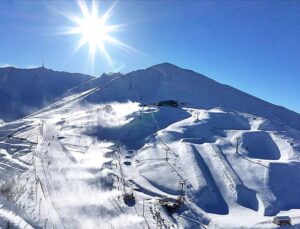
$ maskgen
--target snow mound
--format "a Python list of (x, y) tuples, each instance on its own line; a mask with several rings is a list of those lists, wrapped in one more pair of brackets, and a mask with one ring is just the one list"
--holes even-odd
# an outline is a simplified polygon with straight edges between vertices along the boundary
[(269, 184), (270, 188), (276, 197), (277, 198), (275, 210), (276, 209), (278, 213), (281, 210), (287, 210), (295, 208), (300, 208), (300, 193), (299, 189), (300, 181), (300, 175), (299, 171), (300, 167), (300, 162), (292, 162), (284, 164), (280, 163), (273, 163), (270, 165), (269, 176)]
[(254, 158), (276, 160), (280, 159), (281, 154), (279, 149), (275, 142), (273, 140), (269, 133), (261, 131), (255, 131), (253, 132), (247, 132), (242, 135), (242, 147), (248, 151), (247, 156)]

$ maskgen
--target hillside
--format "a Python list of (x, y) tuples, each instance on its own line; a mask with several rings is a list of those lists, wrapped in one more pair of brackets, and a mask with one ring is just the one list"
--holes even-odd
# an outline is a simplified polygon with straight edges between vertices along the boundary
[[(300, 227), (300, 194), (298, 188), (300, 184), (300, 141), (299, 114), (269, 103), (228, 86), (221, 84), (195, 72), (164, 63), (142, 70), (135, 71), (124, 75), (118, 74), (95, 79), (68, 90), (63, 98), (36, 113), (14, 122), (7, 123), (0, 127), (0, 203), (2, 207), (0, 214), (0, 224), (3, 228), (9, 222), (17, 228), (100, 228), (173, 228), (278, 228), (272, 221), (274, 215), (286, 215), (290, 217), (295, 228)], [(157, 106), (158, 101), (173, 99), (180, 101), (179, 107)]]
[(41, 67), (32, 69), (20, 69), (12, 67), (7, 67), (3, 68), (0, 68), (0, 120), (9, 121), (25, 116), (46, 106), (62, 96), (67, 90), (94, 78), (88, 75), (62, 72), (55, 71)]
[(219, 83), (193, 71), (180, 68), (174, 65), (167, 63), (156, 65), (143, 70), (134, 71), (125, 75), (119, 80), (113, 82), (105, 93), (94, 94), (88, 97), (87, 101), (92, 102), (103, 101), (117, 101), (122, 102), (130, 100), (148, 104), (157, 102), (163, 100), (174, 99), (184, 103), (189, 107), (209, 109), (219, 107), (225, 110), (242, 112), (266, 118), (271, 120), (273, 125), (282, 128), (286, 125), (300, 130), (300, 115), (283, 107), (272, 104), (245, 93), (229, 86)]

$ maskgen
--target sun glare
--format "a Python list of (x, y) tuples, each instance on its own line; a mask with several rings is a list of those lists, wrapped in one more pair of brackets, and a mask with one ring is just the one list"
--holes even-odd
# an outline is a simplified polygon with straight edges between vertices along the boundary
[(107, 50), (106, 44), (108, 43), (113, 45), (119, 47), (127, 49), (132, 49), (131, 47), (116, 39), (112, 37), (111, 33), (118, 31), (121, 25), (109, 25), (108, 21), (112, 15), (114, 6), (117, 4), (113, 4), (104, 14), (100, 15), (98, 11), (99, 6), (96, 3), (96, 1), (92, 1), (91, 7), (89, 8), (85, 1), (78, 0), (78, 5), (80, 9), (80, 15), (75, 14), (71, 13), (66, 14), (67, 16), (75, 25), (64, 32), (66, 34), (76, 34), (81, 36), (76, 46), (75, 51), (87, 44), (89, 48), (89, 58), (92, 63), (94, 62), (95, 55), (99, 52), (104, 56), (108, 63), (112, 64), (112, 60)]

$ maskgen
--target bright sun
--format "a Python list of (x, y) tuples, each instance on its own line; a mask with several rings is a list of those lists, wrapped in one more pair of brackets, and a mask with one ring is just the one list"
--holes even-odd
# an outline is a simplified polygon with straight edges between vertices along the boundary
[(93, 64), (95, 56), (98, 50), (102, 54), (109, 63), (112, 64), (112, 60), (107, 50), (106, 44), (108, 43), (121, 48), (129, 50), (133, 50), (133, 48), (118, 40), (112, 37), (110, 33), (117, 31), (120, 27), (120, 25), (108, 25), (108, 20), (112, 15), (113, 9), (116, 4), (114, 4), (103, 14), (99, 16), (98, 7), (95, 0), (89, 9), (85, 1), (78, 1), (78, 5), (81, 11), (81, 15), (70, 13), (65, 14), (75, 25), (64, 32), (66, 34), (75, 34), (80, 35), (80, 38), (75, 49), (75, 52), (84, 45), (88, 44), (89, 50), (89, 58)]
[(103, 44), (103, 43), (108, 35), (108, 32), (105, 26), (98, 17), (92, 15), (86, 18), (83, 18), (83, 20), (79, 22), (78, 28), (78, 32), (82, 34), (82, 42), (87, 43), (88, 43), (92, 50), (95, 50), (97, 46), (98, 47), (102, 48)]

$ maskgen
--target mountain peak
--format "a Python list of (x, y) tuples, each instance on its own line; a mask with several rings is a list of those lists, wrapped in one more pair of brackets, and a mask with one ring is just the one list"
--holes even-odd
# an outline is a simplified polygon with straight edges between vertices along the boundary
[(163, 75), (170, 77), (170, 76), (175, 74), (176, 76), (177, 74), (181, 75), (182, 71), (184, 71), (187, 69), (184, 69), (173, 64), (166, 62), (162, 62), (164, 63), (157, 64), (147, 68), (145, 69), (147, 70), (160, 72)]
[(164, 63), (157, 64), (152, 66), (146, 69), (181, 69), (181, 68), (173, 64), (166, 62), (162, 62)]

